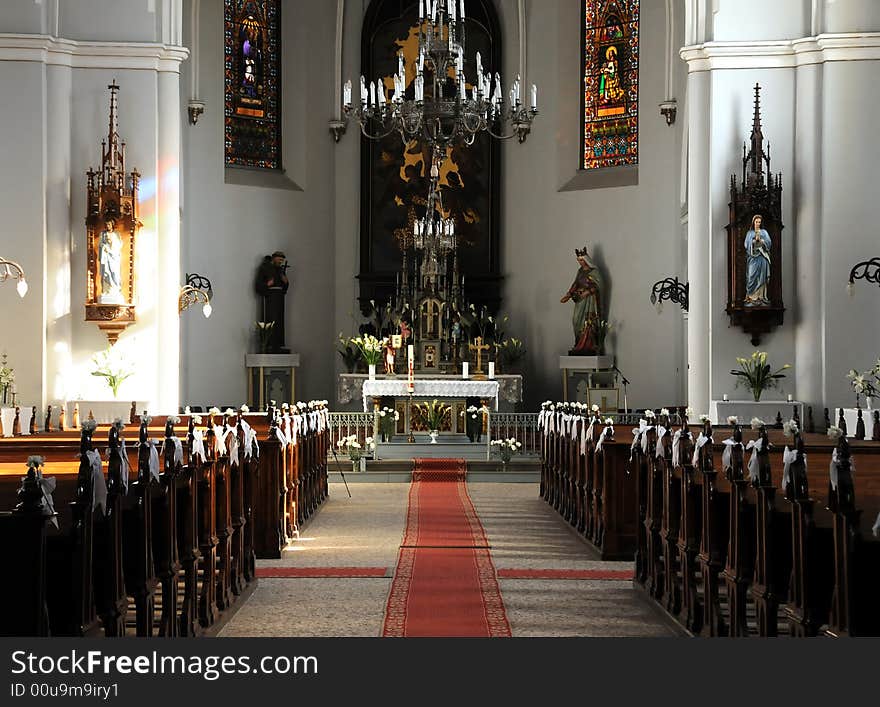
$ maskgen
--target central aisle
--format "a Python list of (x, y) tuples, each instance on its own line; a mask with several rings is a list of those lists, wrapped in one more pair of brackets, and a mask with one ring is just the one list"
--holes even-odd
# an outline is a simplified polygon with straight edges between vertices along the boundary
[[(221, 636), (382, 636), (385, 612), (406, 527), (410, 483), (351, 484), (351, 500), (342, 484), (330, 484), (330, 496), (302, 533), (302, 538), (279, 560), (257, 562), (260, 576), (256, 590), (221, 632)], [(467, 483), (467, 489), (488, 542), (512, 636), (669, 636), (681, 634), (664, 621), (638, 596), (629, 579), (632, 563), (598, 562), (595, 551), (583, 541), (539, 498), (537, 484)], [(563, 570), (563, 576), (589, 577), (563, 580), (547, 570)], [(272, 578), (266, 573), (282, 575), (291, 567), (297, 576)]]

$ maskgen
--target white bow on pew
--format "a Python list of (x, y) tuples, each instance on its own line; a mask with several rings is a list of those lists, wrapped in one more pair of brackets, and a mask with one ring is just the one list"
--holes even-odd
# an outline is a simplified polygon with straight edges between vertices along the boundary
[(92, 479), (92, 504), (94, 509), (100, 508), (102, 514), (106, 516), (107, 492), (106, 481), (102, 470), (100, 454), (97, 450), (89, 450), (85, 454), (91, 469)]
[(880, 514), (879, 512), (877, 518), (872, 528), (872, 532), (874, 536), (880, 538)]
[(596, 452), (601, 454), (603, 445), (610, 431), (612, 435), (614, 430), (613, 425), (610, 425), (605, 427), (600, 435), (599, 439), (596, 446)]
[(229, 457), (230, 467), (240, 465), (239, 454), (239, 441), (237, 435), (233, 430), (229, 437), (228, 451)]
[(744, 448), (742, 442), (736, 442), (733, 438), (729, 438), (723, 441), (724, 449), (722, 453), (722, 467), (724, 471), (732, 470), (732, 451), (733, 447), (738, 446), (742, 449)]
[(242, 419), (241, 424), (244, 435), (244, 456), (246, 460), (253, 456), (253, 452), (256, 451), (256, 456), (259, 457), (259, 446), (256, 440), (257, 434), (253, 429), (246, 421)]
[(699, 462), (699, 453), (701, 448), (706, 444), (712, 442), (712, 437), (708, 437), (703, 433), (701, 432), (696, 442), (692, 458), (692, 466), (697, 467)]
[(655, 455), (657, 459), (662, 459), (664, 455), (664, 448), (661, 441), (668, 433), (668, 431), (663, 425), (657, 425), (657, 442)]
[(130, 467), (128, 459), (125, 440), (124, 438), (119, 438), (119, 447), (117, 448), (117, 452), (120, 458), (120, 478), (123, 490), (123, 495), (127, 495), (129, 484), (129, 479)]
[[(783, 461), (784, 467), (783, 471), (782, 486), (783, 490), (791, 483), (790, 473), (790, 465), (797, 460), (798, 452), (797, 454), (797, 449), (791, 449), (787, 446), (786, 446), (783, 453)], [(804, 463), (806, 467), (806, 455), (804, 455)]]
[(763, 438), (758, 438), (758, 439), (750, 441), (746, 447), (746, 450), (752, 450), (752, 455), (748, 463), (748, 469), (750, 481), (754, 482), (759, 479), (759, 459), (758, 455), (763, 447)]
[(36, 477), (41, 489), (44, 502), (47, 510), (51, 515), (51, 523), (57, 530), (59, 527), (57, 517), (54, 507), (54, 503), (52, 495), (56, 487), (56, 479), (52, 477), (47, 478), (43, 476), (42, 470), (39, 467), (35, 469), (36, 473)]
[(287, 437), (284, 431), (280, 425), (275, 428), (276, 437), (281, 445), (282, 450), (286, 448), (289, 442)]
[(173, 436), (166, 439), (166, 442), (163, 442), (163, 453), (164, 451), (164, 445), (169, 442), (174, 446), (174, 454), (173, 461), (175, 465), (182, 464), (183, 458), (183, 448), (181, 440), (177, 436)]
[(217, 447), (217, 455), (218, 457), (227, 453), (226, 444), (225, 439), (227, 432), (221, 425), (214, 425), (213, 430), (215, 435)]
[(159, 482), (159, 456), (155, 441), (148, 440), (146, 444), (148, 445), (148, 468), (150, 476), (154, 481)]
[(672, 466), (676, 467), (680, 465), (680, 446), (682, 435), (682, 430), (680, 429), (675, 432), (673, 437), (672, 448)]
[[(830, 463), (829, 470), (830, 481), (832, 489), (836, 490), (838, 485), (838, 475), (840, 463), (838, 455), (837, 448), (834, 448), (832, 455), (832, 459)], [(849, 461), (851, 474), (855, 475), (855, 464), (852, 458)]]
[(193, 428), (193, 439), (191, 453), (191, 457), (200, 457), (202, 462), (206, 460), (206, 455), (204, 443), (204, 437), (202, 431), (197, 428)]

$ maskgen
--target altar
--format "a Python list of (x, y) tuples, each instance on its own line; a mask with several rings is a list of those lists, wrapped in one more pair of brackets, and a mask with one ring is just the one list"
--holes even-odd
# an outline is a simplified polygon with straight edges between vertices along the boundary
[[(492, 399), (495, 409), (512, 408), (523, 400), (523, 379), (521, 375), (498, 375), (491, 379), (464, 378), (452, 376), (423, 375), (415, 374), (413, 397), (439, 399), (458, 398), (462, 399), (471, 398)], [(359, 399), (363, 401), (364, 411), (369, 411), (368, 402), (370, 398), (381, 397), (408, 398), (406, 376), (386, 376), (378, 375), (371, 381), (367, 374), (341, 374), (338, 379), (337, 398), (341, 404), (349, 404)]]

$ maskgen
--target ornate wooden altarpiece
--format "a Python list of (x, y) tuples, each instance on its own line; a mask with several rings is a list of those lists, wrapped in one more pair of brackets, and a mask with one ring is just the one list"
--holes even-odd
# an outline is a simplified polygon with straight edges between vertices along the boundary
[[(773, 175), (770, 170), (770, 145), (764, 146), (760, 112), (760, 86), (756, 83), (753, 122), (749, 148), (744, 142), (743, 149), (741, 185), (737, 186), (737, 175), (731, 175), (730, 184), (729, 222), (726, 227), (728, 248), (728, 300), (726, 309), (732, 325), (740, 327), (751, 336), (751, 343), (755, 346), (759, 345), (761, 336), (782, 325), (785, 311), (782, 294), (782, 179), (781, 174)], [(745, 239), (757, 214), (762, 217), (761, 227), (769, 234), (771, 243), (768, 249), (770, 263), (765, 302), (751, 305), (746, 303), (748, 260)]]
[(135, 243), (137, 231), (142, 225), (137, 216), (139, 173), (135, 170), (127, 175), (125, 171), (125, 143), (119, 140), (117, 125), (117, 93), (120, 87), (114, 81), (108, 88), (110, 92), (109, 134), (107, 140), (102, 142), (102, 167), (100, 171), (90, 169), (87, 173), (87, 292), (85, 306), (85, 320), (97, 323), (113, 346), (124, 329), (136, 321), (135, 306)]

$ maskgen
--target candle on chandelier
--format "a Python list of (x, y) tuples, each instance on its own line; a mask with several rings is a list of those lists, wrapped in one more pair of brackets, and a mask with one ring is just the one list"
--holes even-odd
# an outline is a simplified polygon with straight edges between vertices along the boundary
[(537, 88), (535, 84), (533, 84), (531, 90), (531, 106), (533, 111), (537, 110)]
[(460, 20), (463, 21), (466, 19), (465, 8), (465, 0), (460, 0)]

